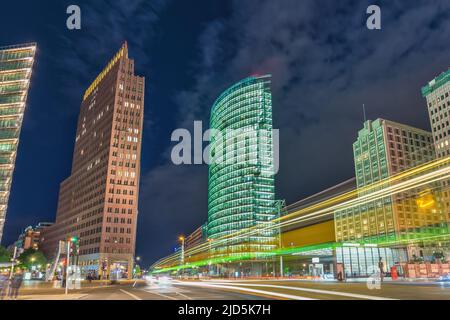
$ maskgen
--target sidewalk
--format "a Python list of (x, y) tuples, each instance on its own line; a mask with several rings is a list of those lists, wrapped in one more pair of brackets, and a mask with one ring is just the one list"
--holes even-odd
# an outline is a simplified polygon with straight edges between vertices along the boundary
[(67, 294), (69, 295), (62, 294), (59, 294), (55, 295), (27, 295), (19, 296), (17, 300), (78, 300), (88, 295), (89, 294)]
[[(440, 282), (438, 279), (422, 278), (400, 278), (396, 280), (393, 280), (393, 279), (389, 277), (385, 277), (382, 281), (386, 283), (399, 284), (432, 284), (434, 285)], [(351, 282), (359, 283), (363, 283), (371, 280), (368, 278), (349, 278), (344, 281), (344, 283), (353, 283)]]

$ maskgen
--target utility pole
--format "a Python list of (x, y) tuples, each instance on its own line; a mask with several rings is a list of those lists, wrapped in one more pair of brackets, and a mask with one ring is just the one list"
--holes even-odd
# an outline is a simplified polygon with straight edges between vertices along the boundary
[(12, 261), (10, 273), (10, 279), (12, 279), (14, 271), (15, 262), (17, 253), (17, 246), (14, 246), (14, 251)]

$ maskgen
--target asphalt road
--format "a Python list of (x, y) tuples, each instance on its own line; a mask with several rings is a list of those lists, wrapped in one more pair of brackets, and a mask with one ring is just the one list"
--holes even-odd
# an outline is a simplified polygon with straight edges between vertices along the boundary
[(390, 299), (413, 300), (450, 300), (450, 283), (383, 283), (379, 289), (369, 289), (366, 283), (309, 282), (296, 280), (265, 281), (257, 280), (253, 281), (172, 281), (162, 284), (130, 283), (110, 286), (102, 285), (70, 291), (69, 296), (64, 296), (64, 289), (57, 289), (46, 286), (25, 287), (21, 290), (19, 299), (28, 300), (32, 299), (49, 300), (68, 299), (91, 300), (221, 300), (259, 300), (263, 299), (304, 300), (328, 299), (337, 300), (347, 299), (354, 300), (381, 300)]

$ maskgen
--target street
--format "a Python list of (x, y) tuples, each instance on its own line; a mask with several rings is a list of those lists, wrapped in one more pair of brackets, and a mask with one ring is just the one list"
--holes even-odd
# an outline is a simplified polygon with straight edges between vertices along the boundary
[(48, 284), (44, 283), (32, 286), (25, 285), (20, 292), (19, 300), (154, 300), (268, 300), (272, 299), (285, 300), (421, 300), (450, 300), (450, 283), (416, 282), (398, 282), (394, 283), (386, 282), (381, 285), (380, 289), (374, 289), (370, 290), (365, 282), (350, 282), (346, 283), (330, 282), (320, 282), (296, 280), (225, 280), (203, 281), (186, 281), (170, 280), (163, 283), (128, 282), (116, 285), (94, 284), (83, 286), (78, 290), (71, 290), (68, 296), (64, 295), (64, 290), (59, 288), (53, 288)]

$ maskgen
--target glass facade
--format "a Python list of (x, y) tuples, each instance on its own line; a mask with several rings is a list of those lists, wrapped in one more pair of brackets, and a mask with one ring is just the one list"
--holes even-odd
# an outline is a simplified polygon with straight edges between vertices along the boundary
[(347, 278), (356, 277), (366, 277), (378, 272), (379, 270), (379, 262), (381, 257), (384, 264), (384, 272), (389, 272), (390, 268), (400, 262), (407, 261), (407, 254), (405, 249), (401, 248), (388, 248), (366, 247), (343, 246), (336, 249), (336, 262), (344, 264), (345, 275)]
[[(274, 168), (274, 161), (272, 135), (272, 102), (270, 84), (270, 76), (262, 76), (244, 79), (227, 90), (217, 99), (212, 108), (210, 126), (213, 133), (211, 137), (208, 197), (208, 237), (212, 244), (211, 248), (213, 256), (236, 256), (248, 254), (260, 254), (276, 248), (276, 231), (270, 228), (271, 222), (277, 215), (275, 205)], [(220, 241), (216, 241), (247, 228), (255, 228), (253, 233)]]
[[(363, 241), (375, 243), (400, 240), (415, 240), (425, 236), (442, 234), (446, 232), (442, 210), (439, 206), (440, 195), (435, 185), (427, 185), (420, 188), (387, 196), (373, 201), (369, 201), (335, 212), (336, 235), (337, 241)], [(353, 144), (356, 178), (359, 197), (389, 187), (390, 183), (388, 179), (406, 170), (433, 160), (435, 156), (431, 133), (422, 130), (383, 119), (366, 122), (363, 129), (359, 133), (357, 141)], [(419, 206), (422, 197), (429, 197), (436, 200), (437, 205), (424, 208)], [(368, 191), (365, 187), (380, 181), (387, 181)]]
[(36, 49), (36, 44), (26, 44), (4, 47), (0, 47), (0, 242), (3, 235), (3, 230), (8, 203), (16, 156), (19, 142), (19, 138), (27, 97)]
[[(430, 81), (427, 85), (422, 88), (422, 96), (426, 98), (429, 117), (433, 135), (434, 145), (437, 157), (442, 159), (450, 157), (450, 69)], [(447, 179), (441, 182), (442, 196), (443, 205), (445, 209), (448, 228), (450, 231), (450, 180)]]

